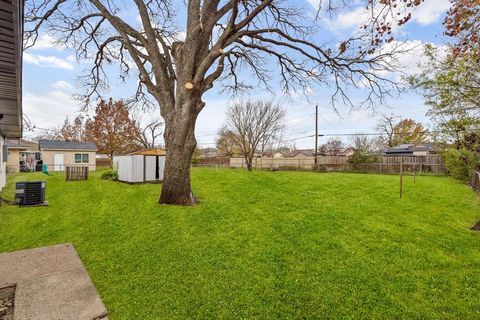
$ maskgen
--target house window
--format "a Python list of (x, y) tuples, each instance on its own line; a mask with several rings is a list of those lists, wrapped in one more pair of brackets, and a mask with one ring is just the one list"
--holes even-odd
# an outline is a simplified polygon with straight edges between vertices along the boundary
[(75, 163), (89, 163), (89, 154), (75, 154)]

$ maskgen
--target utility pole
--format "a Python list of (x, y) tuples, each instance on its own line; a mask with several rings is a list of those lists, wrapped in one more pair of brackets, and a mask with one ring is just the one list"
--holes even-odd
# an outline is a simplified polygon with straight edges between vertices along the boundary
[(314, 156), (315, 160), (314, 161), (315, 165), (315, 169), (317, 169), (318, 159), (318, 104), (316, 104), (316, 108), (315, 125), (315, 145)]

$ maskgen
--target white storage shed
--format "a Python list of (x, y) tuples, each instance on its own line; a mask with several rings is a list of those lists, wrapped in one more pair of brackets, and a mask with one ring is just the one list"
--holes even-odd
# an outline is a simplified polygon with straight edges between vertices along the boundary
[(155, 182), (159, 182), (163, 180), (164, 167), (165, 163), (165, 156), (155, 155), (145, 155), (131, 154), (133, 155), (114, 156), (113, 161), (114, 167), (117, 171), (119, 181), (131, 183)]

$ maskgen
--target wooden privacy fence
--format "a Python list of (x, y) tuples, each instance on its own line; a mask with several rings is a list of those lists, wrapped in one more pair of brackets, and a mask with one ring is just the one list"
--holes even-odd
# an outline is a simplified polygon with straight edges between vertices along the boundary
[(88, 176), (89, 168), (86, 166), (67, 166), (65, 172), (65, 177), (66, 181), (79, 181), (88, 180)]
[[(349, 163), (349, 157), (339, 156), (323, 156), (319, 157), (316, 166), (314, 157), (294, 158), (256, 158), (253, 162), (253, 167), (257, 169), (274, 170), (299, 171), (306, 170), (325, 172), (348, 172), (371, 173), (400, 173), (400, 166), (404, 172), (416, 172), (420, 174), (426, 173), (441, 174), (445, 174), (445, 169), (441, 155), (433, 155), (429, 156), (407, 156), (403, 157), (403, 163), (401, 156), (383, 156), (381, 162), (371, 163)], [(230, 158), (230, 168), (246, 168), (246, 161), (242, 158)]]
[[(259, 169), (272, 169), (291, 168), (311, 170), (315, 167), (315, 161), (314, 157), (306, 157), (302, 158), (253, 158), (253, 167)], [(317, 165), (328, 164), (337, 165), (342, 164), (346, 164), (348, 161), (348, 157), (330, 156), (323, 156), (318, 158)], [(246, 162), (244, 158), (230, 158), (230, 167), (246, 167)]]
[(111, 167), (111, 160), (108, 158), (96, 158), (96, 166), (99, 167)]
[(230, 165), (230, 158), (228, 157), (210, 157), (206, 158), (199, 158), (194, 164), (193, 162), (193, 166), (200, 167), (229, 167)]

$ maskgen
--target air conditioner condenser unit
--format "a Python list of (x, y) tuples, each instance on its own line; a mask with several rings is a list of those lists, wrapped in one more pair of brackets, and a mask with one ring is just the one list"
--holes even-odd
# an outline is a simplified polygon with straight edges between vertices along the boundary
[(49, 204), (45, 201), (46, 185), (46, 181), (25, 181), (23, 182), (16, 182), (15, 187), (15, 199), (18, 204), (22, 206), (44, 206)]

